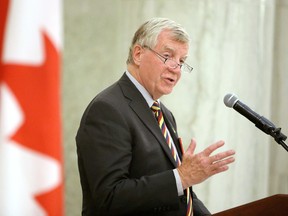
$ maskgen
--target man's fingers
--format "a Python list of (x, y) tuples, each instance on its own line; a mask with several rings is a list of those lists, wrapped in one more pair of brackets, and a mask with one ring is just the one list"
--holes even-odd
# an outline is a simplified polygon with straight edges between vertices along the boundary
[(196, 147), (196, 140), (193, 138), (192, 138), (190, 143), (186, 152), (187, 153), (191, 155), (193, 155), (195, 151)]
[(211, 168), (212, 173), (211, 174), (213, 175), (217, 173), (219, 173), (225, 171), (229, 169), (228, 165), (234, 162), (235, 160), (234, 156), (229, 158), (225, 159), (226, 160), (218, 161), (212, 164), (210, 168)]
[(210, 156), (210, 160), (212, 164), (213, 163), (216, 161), (219, 161), (223, 159), (231, 156), (235, 154), (235, 151), (233, 150), (227, 150), (229, 151), (222, 152), (217, 154), (213, 156)]
[(224, 141), (219, 141), (213, 144), (208, 147), (203, 151), (195, 155), (196, 146), (196, 142), (194, 138), (193, 138), (190, 143), (183, 157), (182, 164), (177, 168), (181, 179), (182, 184), (184, 188), (197, 184), (205, 180), (211, 176), (218, 173), (223, 172), (229, 169), (229, 164), (233, 163), (235, 160), (233, 156), (236, 152), (233, 150), (229, 150), (222, 152), (216, 153), (213, 155), (212, 153), (224, 145)]
[(217, 149), (223, 146), (225, 143), (225, 142), (221, 140), (211, 145), (204, 150), (203, 153), (205, 156), (210, 156), (212, 152), (213, 152)]
[(214, 169), (219, 167), (227, 165), (235, 161), (235, 158), (234, 157), (230, 157), (228, 158), (227, 158), (223, 160), (217, 161), (213, 163), (212, 164), (211, 168), (212, 166)]

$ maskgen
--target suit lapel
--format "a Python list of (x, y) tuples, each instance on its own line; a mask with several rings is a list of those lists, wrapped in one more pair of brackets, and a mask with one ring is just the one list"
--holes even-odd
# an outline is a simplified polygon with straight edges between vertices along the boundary
[(124, 74), (120, 80), (119, 79), (119, 84), (126, 98), (128, 98), (130, 101), (129, 105), (143, 123), (150, 131), (155, 137), (158, 141), (166, 155), (174, 166), (174, 167), (178, 167), (173, 157), (164, 137), (154, 116), (151, 110), (143, 96), (125, 74)]

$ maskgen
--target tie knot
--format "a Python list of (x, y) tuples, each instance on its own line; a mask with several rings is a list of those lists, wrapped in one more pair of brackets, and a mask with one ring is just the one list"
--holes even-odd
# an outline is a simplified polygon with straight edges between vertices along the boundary
[(151, 107), (152, 111), (156, 112), (160, 110), (160, 107), (158, 101), (154, 101), (153, 105)]

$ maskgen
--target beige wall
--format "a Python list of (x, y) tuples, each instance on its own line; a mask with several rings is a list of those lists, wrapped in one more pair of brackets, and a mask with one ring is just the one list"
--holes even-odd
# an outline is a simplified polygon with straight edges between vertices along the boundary
[[(63, 75), (63, 116), (65, 159), (66, 215), (72, 216), (80, 215), (81, 203), (81, 190), (79, 181), (75, 143), (74, 139), (82, 113), (89, 102), (97, 93), (118, 79), (124, 71), (128, 48), (132, 35), (138, 26), (147, 19), (154, 16), (168, 17), (184, 25), (192, 38), (189, 62), (195, 69), (192, 74), (183, 74), (182, 79), (173, 93), (163, 99), (176, 116), (179, 133), (184, 139), (186, 146), (193, 135), (198, 141), (198, 152), (213, 141), (224, 139), (228, 148), (234, 148), (237, 152), (236, 161), (227, 172), (211, 178), (203, 184), (195, 186), (196, 192), (213, 213), (277, 193), (288, 193), (288, 153), (269, 137), (261, 132), (243, 117), (231, 109), (225, 107), (222, 100), (226, 93), (233, 92), (244, 102), (261, 114), (272, 120), (278, 126), (282, 126), (284, 134), (288, 134), (287, 95), (288, 89), (288, 53), (288, 31), (286, 22), (288, 17), (288, 0), (202, 0), (137, 0), (87, 0), (83, 1), (67, 0), (64, 3), (64, 31), (65, 37)], [(182, 104), (179, 111), (178, 103)]]

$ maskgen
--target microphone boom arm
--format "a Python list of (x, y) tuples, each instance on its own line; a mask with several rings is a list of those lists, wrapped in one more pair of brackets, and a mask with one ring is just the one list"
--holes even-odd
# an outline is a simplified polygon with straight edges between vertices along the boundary
[(288, 137), (281, 132), (281, 128), (276, 128), (276, 126), (270, 121), (263, 116), (261, 116), (255, 112), (239, 100), (236, 95), (232, 94), (227, 94), (224, 98), (224, 102), (226, 106), (234, 109), (245, 117), (249, 120), (254, 123), (256, 127), (265, 133), (272, 136), (277, 143), (281, 145), (288, 153), (288, 147), (286, 143), (284, 142), (287, 138)]
[[(277, 143), (280, 144), (288, 153), (288, 145), (284, 142), (287, 138), (288, 137), (281, 132), (281, 128), (276, 128), (276, 127), (273, 123), (263, 116), (261, 116), (256, 113), (247, 106), (246, 105), (239, 101), (238, 100), (237, 106), (234, 106), (235, 111), (236, 110), (254, 123), (256, 127), (265, 133), (272, 136)], [(253, 115), (244, 115), (246, 114), (243, 112), (252, 113), (253, 113), (254, 116), (256, 116), (258, 120), (256, 121), (252, 118), (248, 118), (249, 117)], [(241, 108), (243, 109), (238, 109)]]
[(282, 133), (281, 132), (281, 128), (274, 128), (271, 132), (270, 134), (278, 144), (282, 145), (282, 146), (288, 153), (288, 147), (286, 143), (284, 142), (287, 138), (287, 136), (286, 136)]

